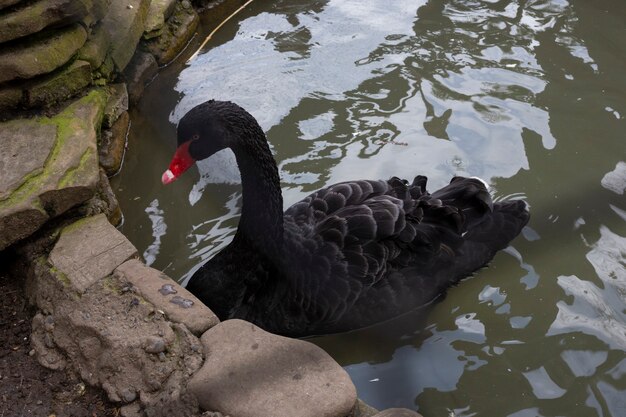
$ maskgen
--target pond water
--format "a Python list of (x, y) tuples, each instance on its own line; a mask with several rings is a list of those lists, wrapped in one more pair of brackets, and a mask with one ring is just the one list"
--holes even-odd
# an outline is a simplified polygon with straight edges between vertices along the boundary
[[(486, 268), (454, 288), (424, 316), (408, 315), (381, 326), (356, 332), (312, 339), (342, 364), (354, 380), (360, 397), (377, 408), (400, 406), (415, 409), (427, 416), (626, 416), (626, 16), (624, 0), (412, 0), (347, 0), (262, 2), (258, 0), (222, 27), (197, 55), (189, 56), (202, 40), (201, 33), (188, 54), (162, 72), (133, 111), (125, 167), (112, 181), (126, 217), (122, 229), (150, 264), (182, 282), (198, 267), (227, 244), (236, 230), (241, 203), (239, 179), (232, 154), (225, 151), (193, 169), (175, 183), (164, 188), (159, 181), (175, 149), (175, 124), (188, 109), (210, 98), (233, 100), (250, 111), (266, 131), (281, 172), (286, 207), (317, 188), (347, 179), (428, 176), (431, 190), (446, 184), (453, 175), (480, 176), (489, 182), (496, 198), (523, 197), (531, 204), (532, 219), (522, 234)], [(208, 33), (218, 18), (205, 17), (203, 28)]]

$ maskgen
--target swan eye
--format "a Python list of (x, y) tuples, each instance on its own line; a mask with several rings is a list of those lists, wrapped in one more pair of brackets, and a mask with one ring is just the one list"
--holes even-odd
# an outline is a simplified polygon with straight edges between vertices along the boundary
[(191, 139), (194, 140), (198, 140), (200, 136), (199, 134), (194, 134)]

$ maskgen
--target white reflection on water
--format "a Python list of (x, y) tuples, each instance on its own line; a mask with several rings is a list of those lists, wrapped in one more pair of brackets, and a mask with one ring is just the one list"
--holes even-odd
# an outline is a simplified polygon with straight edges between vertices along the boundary
[(146, 249), (143, 254), (143, 258), (148, 266), (153, 264), (157, 257), (160, 251), (161, 239), (167, 232), (167, 226), (164, 217), (164, 211), (159, 208), (159, 200), (155, 198), (145, 210), (152, 224), (152, 235), (154, 240)]
[(557, 304), (559, 311), (547, 334), (551, 335), (579, 331), (594, 336), (603, 341), (613, 349), (624, 349), (626, 345), (626, 309), (624, 309), (624, 299), (626, 295), (626, 267), (624, 263), (626, 256), (626, 238), (614, 233), (605, 226), (601, 226), (600, 231), (601, 237), (586, 256), (602, 283), (601, 287), (590, 281), (581, 279), (575, 276), (558, 276), (558, 282), (567, 294), (575, 297), (571, 304), (561, 300)]

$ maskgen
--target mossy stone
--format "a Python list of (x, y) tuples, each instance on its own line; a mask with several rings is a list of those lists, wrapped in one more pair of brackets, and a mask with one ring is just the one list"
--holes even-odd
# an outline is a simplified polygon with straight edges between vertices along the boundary
[(26, 88), (25, 95), (25, 103), (29, 107), (48, 105), (64, 100), (75, 95), (92, 83), (92, 74), (90, 65), (87, 61), (77, 60), (67, 67), (48, 75), (43, 76), (35, 81)]
[[(0, 167), (8, 172), (20, 172), (12, 176), (3, 173), (0, 177), (2, 193), (0, 197), (0, 250), (29, 235), (39, 228), (44, 222), (89, 199), (94, 195), (99, 178), (96, 144), (106, 98), (106, 92), (102, 90), (94, 90), (84, 97), (75, 101), (58, 114), (52, 118), (42, 117), (31, 119), (22, 119), (0, 124), (0, 143), (12, 152), (0, 152)], [(34, 162), (34, 155), (39, 155)]]
[(9, 46), (0, 47), (0, 83), (16, 79), (28, 79), (43, 74), (49, 73), (67, 63), (85, 42), (87, 38), (86, 30), (79, 24), (74, 24), (57, 31), (49, 37), (41, 37), (23, 42), (13, 43)]
[(5, 14), (0, 15), (0, 43), (23, 37), (38, 32), (47, 27), (56, 26), (58, 27), (77, 22), (87, 16), (91, 11), (93, 4), (91, 0), (39, 0), (37, 1), (28, 3), (23, 7), (18, 8)]

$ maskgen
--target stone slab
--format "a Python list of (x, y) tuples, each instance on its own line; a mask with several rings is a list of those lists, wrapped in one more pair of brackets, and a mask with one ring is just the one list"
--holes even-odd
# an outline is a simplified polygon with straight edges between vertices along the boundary
[(108, 52), (109, 52), (111, 45), (110, 33), (105, 29), (103, 24), (99, 24), (92, 28), (91, 34), (86, 42), (80, 50), (78, 54), (79, 58), (88, 62), (91, 64), (92, 68), (98, 68), (104, 61)]
[(108, 85), (109, 97), (105, 107), (103, 121), (103, 127), (110, 128), (115, 123), (120, 115), (128, 110), (128, 94), (126, 84), (122, 83), (117, 83)]
[(47, 27), (53, 26), (57, 27), (77, 22), (87, 16), (91, 11), (93, 4), (91, 0), (39, 0), (26, 3), (25, 7), (19, 7), (7, 13), (0, 15), (0, 43), (2, 43), (36, 33)]
[(139, 294), (158, 309), (164, 312), (171, 321), (183, 324), (194, 334), (199, 335), (220, 322), (217, 316), (190, 292), (161, 272), (148, 266), (137, 260), (131, 260), (118, 267), (115, 271), (117, 275), (129, 281), (137, 289)]
[(58, 30), (48, 37), (29, 40), (24, 42), (12, 43), (8, 46), (0, 46), (0, 83), (16, 79), (29, 79), (39, 75), (49, 73), (67, 63), (76, 53), (85, 42), (87, 38), (87, 32), (79, 23)]
[(199, 22), (199, 17), (196, 11), (191, 7), (185, 8), (181, 3), (177, 3), (174, 13), (168, 20), (160, 36), (149, 40), (146, 43), (147, 48), (156, 58), (159, 65), (166, 65), (176, 58), (184, 49), (196, 32)]
[(67, 99), (77, 94), (92, 83), (92, 75), (91, 66), (87, 61), (77, 60), (70, 65), (62, 69), (33, 80), (25, 89), (24, 100), (27, 107), (48, 106)]
[(156, 60), (152, 54), (138, 50), (134, 55), (128, 66), (124, 72), (124, 76), (127, 82), (129, 101), (132, 104), (136, 104), (142, 96), (145, 86), (155, 77), (158, 72), (158, 65)]
[(3, 151), (0, 155), (0, 200), (6, 199), (16, 189), (23, 185), (30, 176), (39, 175), (42, 171), (56, 143), (57, 126), (50, 124), (43, 124), (35, 120), (18, 120), (5, 123), (0, 130), (0, 141)]
[(116, 174), (121, 167), (126, 147), (128, 130), (130, 125), (130, 118), (128, 112), (123, 112), (110, 129), (103, 130), (101, 136), (99, 147), (99, 161), (101, 166), (105, 171), (108, 176), (112, 176)]
[(145, 25), (145, 31), (150, 32), (161, 29), (164, 25), (166, 20), (170, 17), (173, 11), (176, 4), (176, 0), (152, 0), (150, 6)]
[[(0, 152), (0, 160), (5, 169), (15, 172), (0, 179), (3, 192), (0, 198), (0, 250), (36, 231), (48, 219), (54, 217), (87, 200), (94, 195), (99, 180), (99, 171), (97, 159), (97, 131), (101, 123), (106, 96), (101, 90), (95, 90), (87, 95), (75, 101), (58, 114), (52, 118), (42, 117), (31, 119), (19, 119), (0, 124), (0, 143), (11, 143), (12, 153)], [(26, 173), (26, 169), (17, 168), (23, 165), (34, 169)], [(40, 144), (42, 149), (34, 149), (33, 144)], [(51, 143), (55, 144), (51, 148), (47, 147)], [(27, 219), (19, 222), (15, 219)]]
[(82, 219), (63, 229), (58, 240), (50, 254), (49, 259), (51, 266), (66, 277), (74, 290), (81, 294), (85, 292), (90, 286), (109, 275), (120, 265), (137, 254), (136, 248), (113, 226), (109, 223), (105, 215), (101, 214), (88, 218)]
[(103, 26), (110, 36), (112, 48), (111, 55), (117, 68), (121, 73), (130, 61), (136, 49), (138, 43), (144, 31), (146, 17), (149, 9), (150, 0), (129, 0), (127, 1), (113, 1), (110, 6), (108, 12), (102, 21)]
[(356, 390), (345, 370), (320, 348), (308, 342), (271, 334), (250, 323), (240, 320), (227, 320), (208, 330), (201, 338), (205, 353), (205, 363), (190, 381), (189, 388), (198, 400), (202, 409), (221, 412), (226, 415), (241, 417), (346, 417), (356, 404)]

